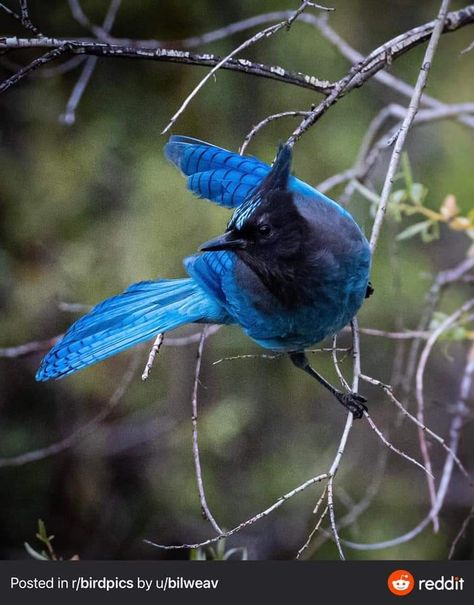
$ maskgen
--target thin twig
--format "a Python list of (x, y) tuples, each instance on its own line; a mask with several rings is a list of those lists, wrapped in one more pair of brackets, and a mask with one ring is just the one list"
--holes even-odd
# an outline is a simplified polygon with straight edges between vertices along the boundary
[(198, 406), (197, 401), (199, 380), (200, 374), (203, 350), (207, 335), (207, 329), (205, 326), (202, 331), (197, 351), (192, 396), (192, 444), (194, 464), (197, 483), (202, 514), (204, 519), (208, 520), (218, 535), (222, 535), (223, 531), (217, 523), (208, 506), (203, 482), (198, 439)]
[(242, 144), (239, 149), (239, 154), (243, 155), (253, 138), (265, 127), (270, 123), (277, 120), (287, 117), (306, 117), (309, 112), (307, 111), (300, 111), (297, 110), (293, 111), (287, 111), (274, 114), (268, 116), (252, 127), (252, 128), (245, 137)]
[(339, 535), (336, 525), (334, 506), (333, 497), (333, 483), (335, 477), (331, 476), (328, 482), (327, 489), (327, 507), (329, 511), (330, 524), (339, 556), (341, 560), (345, 560), (345, 556), (343, 552)]
[(433, 476), (431, 470), (430, 470), (422, 464), (401, 450), (397, 448), (391, 443), (387, 440), (383, 434), (378, 428), (366, 410), (364, 414), (370, 426), (378, 436), (385, 445), (393, 452), (404, 458), (413, 464), (420, 468), (427, 474)]
[(330, 177), (319, 183), (316, 188), (322, 193), (326, 193), (335, 187), (348, 181), (355, 178), (356, 174), (353, 168), (345, 170)]
[(159, 333), (156, 338), (154, 342), (152, 347), (143, 372), (141, 377), (142, 381), (146, 381), (148, 379), (156, 357), (159, 352), (162, 345), (163, 345), (165, 333)]
[(217, 365), (228, 361), (232, 361), (246, 359), (265, 359), (272, 360), (281, 358), (286, 355), (282, 353), (278, 354), (279, 353), (271, 355), (267, 354), (247, 354), (231, 356), (221, 358), (213, 362), (213, 365)]
[(34, 25), (29, 20), (29, 24), (26, 23), (22, 15), (20, 15), (5, 5), (0, 1), (0, 8), (10, 16), (20, 23), (21, 23), (24, 28), (31, 31), (34, 33), (39, 35), (40, 33)]
[[(341, 461), (353, 423), (354, 418), (352, 413), (348, 412), (344, 429), (338, 448), (336, 455), (328, 472), (329, 478), (327, 489), (328, 499), (328, 507), (331, 527), (334, 539), (338, 550), (339, 556), (343, 561), (345, 558), (341, 543), (336, 523), (332, 492), (333, 494), (333, 482)], [(353, 318), (351, 323), (353, 342), (353, 372), (352, 391), (357, 392), (359, 384), (359, 378), (361, 370), (360, 365), (360, 344), (357, 318)]]
[(9, 78), (0, 83), (0, 94), (4, 92), (35, 70), (65, 54), (68, 50), (67, 44), (63, 46), (60, 46), (49, 51), (34, 60), (27, 65), (23, 67)]
[(474, 518), (474, 505), (470, 510), (469, 514), (467, 516), (464, 520), (460, 528), (451, 545), (449, 550), (448, 559), (453, 559), (456, 549), (459, 543), (464, 536), (467, 529), (470, 523)]
[(365, 335), (382, 337), (395, 340), (410, 340), (415, 338), (426, 339), (431, 335), (431, 331), (417, 330), (408, 330), (400, 332), (393, 332), (370, 328), (360, 328), (360, 332)]
[(75, 113), (78, 105), (83, 95), (96, 66), (98, 59), (97, 57), (88, 57), (68, 100), (65, 111), (59, 117), (60, 124), (61, 123), (68, 126), (74, 125), (76, 118)]
[(313, 538), (319, 529), (322, 522), (326, 516), (329, 508), (327, 504), (312, 531), (308, 535), (307, 539), (301, 548), (299, 549), (295, 558), (299, 560), (304, 553), (309, 547)]
[(29, 13), (27, 2), (27, 0), (19, 0), (20, 10), (20, 20), (24, 28), (31, 31), (40, 37), (41, 33), (32, 22)]

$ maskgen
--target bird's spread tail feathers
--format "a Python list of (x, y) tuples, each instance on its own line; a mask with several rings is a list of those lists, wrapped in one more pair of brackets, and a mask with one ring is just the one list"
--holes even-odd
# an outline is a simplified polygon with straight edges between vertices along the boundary
[(43, 360), (36, 376), (37, 381), (44, 381), (65, 376), (109, 357), (140, 342), (150, 339), (159, 333), (173, 329), (186, 323), (201, 321), (217, 321), (219, 313), (217, 305), (191, 278), (139, 282), (132, 285), (121, 294), (105, 300), (96, 306), (87, 314), (73, 324), (63, 337), (50, 351)]

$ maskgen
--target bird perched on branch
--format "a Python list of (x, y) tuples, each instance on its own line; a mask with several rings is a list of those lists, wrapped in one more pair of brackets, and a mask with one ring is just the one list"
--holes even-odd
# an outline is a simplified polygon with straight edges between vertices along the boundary
[(199, 253), (184, 260), (184, 265), (189, 277), (182, 279), (163, 279), (136, 283), (120, 294), (102, 302), (73, 324), (43, 360), (36, 376), (38, 382), (63, 377), (120, 352), (138, 343), (188, 323), (236, 324), (261, 347), (288, 354), (291, 361), (321, 383), (356, 417), (360, 417), (366, 409), (362, 395), (338, 391), (311, 367), (304, 350), (336, 332), (350, 322), (371, 290), (369, 278), (371, 256), (368, 241), (349, 213), (335, 202), (290, 174), (292, 150), (288, 145), (281, 146), (272, 167), (253, 157), (239, 155), (190, 137), (172, 136), (165, 147), (165, 154), (187, 178), (188, 188), (198, 196), (235, 210), (224, 234), (203, 244)]

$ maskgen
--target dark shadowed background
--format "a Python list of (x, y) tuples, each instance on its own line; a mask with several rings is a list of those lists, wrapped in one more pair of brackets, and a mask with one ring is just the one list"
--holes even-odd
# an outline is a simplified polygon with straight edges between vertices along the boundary
[[(162, 129), (207, 68), (125, 59), (101, 58), (79, 106), (74, 126), (64, 126), (59, 120), (81, 68), (57, 76), (40, 70), (0, 97), (0, 348), (50, 338), (62, 332), (79, 314), (62, 310), (59, 302), (93, 304), (138, 280), (183, 276), (182, 259), (196, 251), (200, 243), (222, 232), (230, 213), (191, 196), (181, 176), (164, 158)], [(137, 348), (59, 382), (40, 384), (33, 379), (42, 354), (0, 361), (0, 540), (1, 558), (27, 558), (24, 541), (41, 548), (35, 539), (38, 518), (44, 519), (59, 556), (89, 559), (188, 557), (188, 552), (162, 552), (143, 543), (145, 537), (163, 543), (194, 542), (212, 536), (212, 529), (201, 517), (191, 450), (191, 399), (197, 343), (185, 347), (163, 346), (148, 382), (139, 380), (150, 347)], [(200, 433), (204, 478), (209, 504), (219, 523), (228, 529), (258, 512), (304, 480), (326, 470), (334, 456), (346, 416), (331, 397), (284, 359), (247, 358), (212, 364), (225, 356), (263, 353), (236, 328), (225, 328), (210, 337), (205, 347), (199, 393)], [(412, 528), (430, 510), (426, 482), (421, 470), (389, 452), (384, 472), (379, 469), (387, 450), (364, 420), (356, 423), (336, 483), (336, 513), (340, 518), (372, 489), (377, 492), (366, 512), (340, 535), (358, 543), (390, 539)], [(389, 330), (416, 327), (424, 296), (437, 272), (462, 260), (470, 239), (443, 226), (438, 240), (426, 244), (417, 237), (395, 243), (395, 234), (413, 221), (405, 217), (402, 223), (387, 221), (373, 267), (374, 296), (366, 302), (359, 316), (361, 326)], [(220, 71), (197, 96), (172, 130), (236, 150), (251, 127), (268, 114), (289, 109), (305, 109), (322, 98), (311, 91), (238, 73)], [(313, 186), (352, 165), (371, 119), (386, 103), (408, 101), (375, 81), (341, 99), (295, 147), (294, 171)], [(140, 39), (175, 40), (205, 32), (259, 13), (297, 7), (296, 0), (151, 2), (123, 0), (113, 31), (114, 35)], [(417, 127), (410, 134), (407, 149), (414, 178), (429, 189), (426, 206), (438, 209), (447, 194), (454, 194), (463, 213), (473, 207), (473, 132), (451, 120)], [(439, 2), (334, 0), (330, 23), (354, 47), (365, 54), (389, 38), (435, 17)], [(226, 548), (246, 546), (249, 558), (273, 559), (292, 558), (314, 524), (313, 507), (322, 488), (312, 487), (290, 501), (267, 518), (229, 539)], [(284, 31), (242, 53), (243, 57), (335, 81), (349, 69), (347, 60), (313, 28), (296, 22), (289, 32)], [(429, 528), (411, 542), (386, 550), (346, 552), (351, 558), (443, 558), (472, 503), (473, 495), (461, 474), (455, 471), (437, 535)], [(472, 26), (442, 37), (429, 80), (428, 93), (448, 103), (473, 101), (473, 53), (459, 54), (474, 38)], [(426, 379), (427, 423), (445, 437), (465, 358), (466, 341), (440, 343), (429, 363)], [(103, 410), (131, 362), (139, 366), (119, 404), (94, 431), (58, 455), (10, 467), (4, 460), (61, 440)], [(72, 18), (66, 0), (30, 1), (31, 14), (41, 31), (58, 36), (88, 36)], [(363, 372), (389, 383), (395, 348), (390, 340), (362, 335)], [(291, 118), (268, 126), (249, 147), (249, 152), (271, 163), (278, 143), (286, 139), (298, 122)], [(385, 431), (395, 425), (396, 409), (376, 388), (361, 384), (375, 422)], [(423, 44), (394, 63), (390, 71), (414, 84), (425, 48)], [(418, 459), (417, 428), (407, 422), (391, 431), (391, 441)], [(371, 227), (370, 202), (356, 193), (348, 206), (367, 234)], [(474, 463), (473, 425), (465, 426), (459, 455), (469, 469)], [(199, 49), (224, 55), (250, 35), (247, 31)], [(92, 0), (81, 3), (92, 21), (100, 24), (109, 2)], [(337, 381), (329, 353), (316, 353), (312, 359), (320, 372)], [(458, 286), (445, 299), (442, 310), (449, 313), (466, 298), (466, 286)], [(0, 11), (0, 34), (22, 34), (22, 29)], [(315, 558), (337, 558), (335, 546), (329, 539), (311, 555)], [(457, 557), (473, 558), (472, 533), (459, 546)], [(382, 157), (372, 181), (379, 192), (387, 164)], [(436, 474), (446, 453), (436, 444), (431, 449)], [(21, 64), (35, 56), (23, 50), (7, 57)], [(9, 77), (11, 65), (0, 58), (1, 79)], [(350, 378), (349, 359), (341, 367)], [(337, 200), (342, 188), (330, 192)], [(452, 11), (464, 4), (452, 1)], [(187, 327), (179, 335), (197, 331)]]

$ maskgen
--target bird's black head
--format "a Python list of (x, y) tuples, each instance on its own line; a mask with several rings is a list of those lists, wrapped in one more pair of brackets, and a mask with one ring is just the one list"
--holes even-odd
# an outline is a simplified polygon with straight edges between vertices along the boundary
[(275, 191), (268, 194), (247, 218), (237, 224), (231, 221), (225, 233), (221, 236), (207, 242), (200, 247), (201, 251), (232, 250), (238, 254), (244, 259), (250, 256), (269, 262), (274, 261), (284, 261), (292, 258), (299, 252), (307, 227), (306, 221), (300, 214), (295, 206), (292, 193), (285, 191)]
[(228, 224), (226, 232), (221, 236), (202, 245), (200, 249), (206, 251), (229, 249), (234, 251), (247, 260), (249, 256), (267, 261), (290, 258), (298, 251), (305, 221), (299, 214), (293, 201), (293, 194), (288, 191), (288, 182), (290, 177), (291, 159), (291, 148), (286, 145), (280, 147), (274, 163), (270, 172), (257, 189), (237, 208)]
[(309, 225), (296, 207), (293, 192), (288, 190), (288, 180), (290, 175), (291, 153), (289, 146), (285, 146), (280, 149), (272, 169), (257, 191), (237, 209), (229, 223), (226, 233), (200, 246), (202, 251), (231, 250), (236, 253), (243, 262), (254, 271), (267, 288), (281, 300), (289, 304), (289, 292), (293, 298), (296, 275), (305, 263), (304, 245), (308, 238)]

